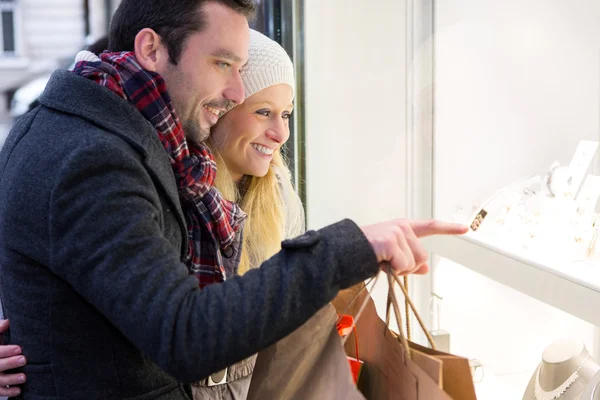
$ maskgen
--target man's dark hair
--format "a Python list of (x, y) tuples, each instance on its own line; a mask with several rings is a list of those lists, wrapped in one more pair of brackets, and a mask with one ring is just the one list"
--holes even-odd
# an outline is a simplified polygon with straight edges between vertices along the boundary
[(89, 45), (89, 46), (85, 49), (97, 55), (99, 55), (108, 48), (108, 38), (107, 36), (103, 36), (97, 40), (93, 43)]
[(249, 18), (255, 14), (255, 6), (252, 0), (122, 0), (111, 21), (109, 35), (108, 49), (113, 52), (120, 51), (134, 51), (135, 36), (144, 28), (151, 28), (161, 37), (168, 50), (170, 62), (176, 65), (179, 61), (186, 42), (190, 34), (201, 31), (205, 28), (207, 23), (203, 5), (210, 3), (220, 3)]

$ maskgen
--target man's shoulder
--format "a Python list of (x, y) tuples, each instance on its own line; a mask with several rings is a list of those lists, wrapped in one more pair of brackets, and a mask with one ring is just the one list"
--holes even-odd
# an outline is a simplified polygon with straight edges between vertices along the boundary
[(162, 147), (152, 124), (130, 103), (107, 88), (87, 79), (80, 77), (69, 71), (56, 71), (51, 78), (43, 94), (40, 98), (40, 103), (47, 108), (48, 113), (54, 116), (62, 116), (59, 124), (71, 125), (74, 119), (87, 122), (91, 126), (95, 126), (118, 137), (130, 143), (135, 144), (147, 149)]
[(80, 177), (84, 179), (86, 175), (99, 173), (106, 170), (125, 167), (132, 171), (136, 170), (143, 174), (146, 169), (144, 162), (145, 153), (134, 146), (125, 139), (114, 134), (108, 130), (84, 119), (41, 106), (16, 123), (0, 153), (0, 182), (5, 185), (12, 185), (37, 187), (39, 192), (51, 191), (54, 185), (59, 181)]
[(126, 139), (105, 128), (77, 115), (73, 115), (42, 106), (25, 116), (22, 121), (18, 121), (10, 135), (11, 140), (7, 145), (10, 151), (11, 144), (17, 154), (21, 153), (28, 154), (33, 152), (43, 159), (44, 155), (59, 154), (63, 157), (76, 152), (87, 151), (108, 151), (112, 148), (130, 149), (131, 146)]

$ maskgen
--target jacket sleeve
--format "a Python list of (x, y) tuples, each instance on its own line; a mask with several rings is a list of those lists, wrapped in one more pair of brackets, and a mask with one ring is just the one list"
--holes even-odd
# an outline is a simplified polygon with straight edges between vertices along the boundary
[(50, 268), (110, 321), (148, 357), (181, 382), (194, 382), (249, 356), (289, 334), (334, 297), (338, 291), (368, 278), (377, 272), (378, 266), (374, 252), (359, 228), (352, 221), (346, 220), (317, 231), (310, 231), (295, 239), (283, 242), (282, 251), (267, 261), (259, 268), (220, 284), (198, 289), (196, 280), (179, 261), (179, 249), (174, 249), (164, 236), (161, 229), (161, 211), (155, 187), (141, 160), (114, 144), (102, 142), (75, 150), (62, 163), (50, 200)]

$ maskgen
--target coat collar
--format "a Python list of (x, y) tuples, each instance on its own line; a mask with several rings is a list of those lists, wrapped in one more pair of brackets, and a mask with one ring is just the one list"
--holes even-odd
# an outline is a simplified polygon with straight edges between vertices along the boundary
[(168, 155), (161, 143), (153, 126), (130, 104), (106, 88), (66, 70), (57, 70), (52, 75), (39, 101), (44, 106), (85, 119), (107, 131), (122, 138), (126, 141), (142, 155), (144, 162), (154, 178), (166, 193), (172, 207), (176, 212), (177, 219), (182, 229), (183, 245), (182, 254), (187, 254), (187, 229), (179, 198), (177, 188)]

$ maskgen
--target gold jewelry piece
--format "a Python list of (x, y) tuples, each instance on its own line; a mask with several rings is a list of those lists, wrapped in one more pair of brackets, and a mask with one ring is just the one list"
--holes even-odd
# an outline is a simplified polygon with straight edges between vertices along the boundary
[(596, 244), (598, 237), (598, 230), (595, 230), (591, 240), (587, 248), (585, 253), (586, 257), (588, 260), (594, 257)]
[(484, 219), (487, 215), (487, 211), (483, 209), (481, 209), (481, 211), (477, 214), (469, 228), (473, 230), (473, 231), (477, 231)]

